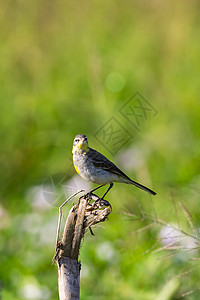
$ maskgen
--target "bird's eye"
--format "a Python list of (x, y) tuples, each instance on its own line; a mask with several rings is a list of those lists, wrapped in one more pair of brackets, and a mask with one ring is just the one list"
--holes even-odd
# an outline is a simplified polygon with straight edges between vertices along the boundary
[(79, 139), (75, 139), (75, 142), (79, 142)]

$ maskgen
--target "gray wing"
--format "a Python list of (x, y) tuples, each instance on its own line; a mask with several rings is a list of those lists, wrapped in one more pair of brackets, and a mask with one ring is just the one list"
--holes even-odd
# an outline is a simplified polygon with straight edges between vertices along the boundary
[(87, 153), (95, 167), (97, 167), (110, 172), (114, 174), (116, 174), (123, 177), (124, 178), (128, 179), (132, 184), (145, 191), (153, 195), (156, 195), (156, 192), (155, 192), (143, 185), (132, 180), (124, 173), (113, 163), (106, 158), (105, 156), (93, 149), (89, 148), (89, 150)]
[(87, 154), (91, 159), (92, 163), (93, 161), (94, 166), (110, 172), (114, 174), (116, 174), (125, 178), (131, 181), (131, 179), (124, 173), (113, 163), (109, 160), (103, 155), (97, 151), (93, 149), (89, 148), (90, 149)]

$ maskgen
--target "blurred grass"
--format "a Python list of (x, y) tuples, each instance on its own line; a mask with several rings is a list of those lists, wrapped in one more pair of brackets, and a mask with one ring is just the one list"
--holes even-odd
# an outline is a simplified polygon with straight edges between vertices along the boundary
[[(0, 251), (1, 258), (0, 281), (2, 292), (2, 300), (27, 298), (23, 288), (30, 283), (34, 284), (39, 290), (34, 299), (57, 299), (57, 289), (56, 268), (51, 266), (51, 259), (53, 255), (57, 212), (55, 208), (45, 211), (34, 208), (28, 195), (29, 188), (42, 184), (45, 178), (54, 173), (66, 172), (70, 178), (75, 174), (71, 162), (72, 141), (76, 133), (87, 133), (91, 146), (100, 150), (116, 162), (118, 157), (112, 157), (103, 146), (96, 144), (94, 134), (110, 116), (114, 115), (121, 105), (133, 94), (139, 90), (158, 112), (157, 116), (145, 122), (132, 147), (142, 153), (143, 163), (128, 171), (129, 175), (143, 183), (152, 186), (159, 194), (154, 200), (157, 213), (169, 222), (175, 222), (174, 208), (171, 201), (170, 191), (173, 191), (176, 202), (182, 201), (190, 210), (199, 225), (199, 166), (200, 142), (199, 119), (200, 115), (199, 96), (200, 49), (199, 30), (199, 1), (193, 1), (109, 1), (76, 3), (72, 1), (1, 1), (0, 24), (1, 31), (0, 50), (1, 67), (0, 72), (0, 129), (1, 147), (0, 152), (1, 200)], [(158, 227), (137, 235), (129, 235), (143, 225), (122, 218), (121, 211), (136, 211), (136, 195), (145, 209), (152, 212), (152, 207), (148, 196), (127, 186), (116, 185), (109, 195), (114, 210), (104, 229), (95, 230), (95, 238), (89, 236), (85, 238), (81, 252), (83, 271), (81, 290), (82, 299), (155, 299), (164, 288), (167, 280), (197, 263), (175, 257), (166, 259), (150, 253), (141, 255), (153, 245), (157, 238)], [(199, 286), (198, 269), (189, 275), (179, 279), (174, 294), (170, 299), (179, 299), (182, 292), (195, 289)], [(106, 87), (107, 77), (114, 72), (120, 74), (125, 81), (125, 87), (119, 92), (113, 92)], [(109, 250), (113, 256), (107, 259), (97, 254), (105, 249)], [(49, 229), (49, 239), (45, 240), (41, 228)], [(187, 299), (199, 299), (199, 293), (193, 292)], [(179, 210), (180, 220), (184, 221), (184, 217)]]

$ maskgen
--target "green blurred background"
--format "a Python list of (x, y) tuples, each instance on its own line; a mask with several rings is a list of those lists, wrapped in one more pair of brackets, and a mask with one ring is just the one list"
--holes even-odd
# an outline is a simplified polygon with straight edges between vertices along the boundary
[[(149, 221), (133, 221), (133, 216), (127, 217), (122, 212), (139, 214), (139, 207), (154, 215), (172, 224), (176, 223), (189, 233), (194, 233), (178, 202), (184, 203), (196, 221), (196, 229), (200, 220), (199, 203), (200, 106), (199, 102), (200, 86), (199, 82), (200, 66), (200, 3), (196, 1), (121, 1), (89, 1), (79, 2), (58, 0), (54, 1), (7, 0), (1, 2), (0, 22), (1, 28), (0, 51), (0, 106), (1, 116), (0, 121), (1, 147), (0, 151), (1, 181), (0, 212), (0, 288), (2, 300), (21, 299), (58, 299), (56, 266), (51, 264), (54, 248), (59, 203), (53, 203), (53, 198), (59, 191), (51, 195), (50, 200), (44, 194), (44, 183), (53, 177), (58, 190), (57, 182), (65, 175), (68, 181), (75, 176), (71, 152), (73, 137), (80, 132), (86, 134), (91, 147), (96, 148), (118, 164), (128, 175), (158, 192), (157, 196), (153, 198), (155, 210), (149, 195), (131, 186), (116, 184), (107, 197), (114, 207), (108, 221), (94, 229), (95, 237), (87, 233), (81, 247), (80, 259), (82, 264), (81, 277), (81, 299), (159, 300), (172, 299), (182, 299), (181, 295), (188, 292), (186, 299), (199, 299), (199, 242), (185, 239), (184, 250), (153, 253), (156, 244), (166, 228), (156, 224), (146, 230), (133, 234), (138, 230), (148, 225)], [(119, 108), (138, 90), (158, 113), (143, 120), (138, 132), (120, 115)], [(113, 116), (134, 137), (118, 151), (108, 151), (104, 143), (99, 143), (95, 134)], [(160, 246), (164, 245), (168, 233), (164, 232), (165, 238), (160, 242)], [(64, 220), (71, 204), (64, 211)]]

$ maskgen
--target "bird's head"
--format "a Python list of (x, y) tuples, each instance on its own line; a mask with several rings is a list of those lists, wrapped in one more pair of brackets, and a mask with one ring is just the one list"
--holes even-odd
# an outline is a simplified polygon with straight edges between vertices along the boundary
[(76, 135), (73, 142), (73, 146), (72, 153), (74, 153), (78, 151), (83, 152), (81, 151), (86, 151), (87, 153), (88, 147), (88, 143), (87, 138), (86, 136), (82, 134), (77, 134), (79, 135)]

